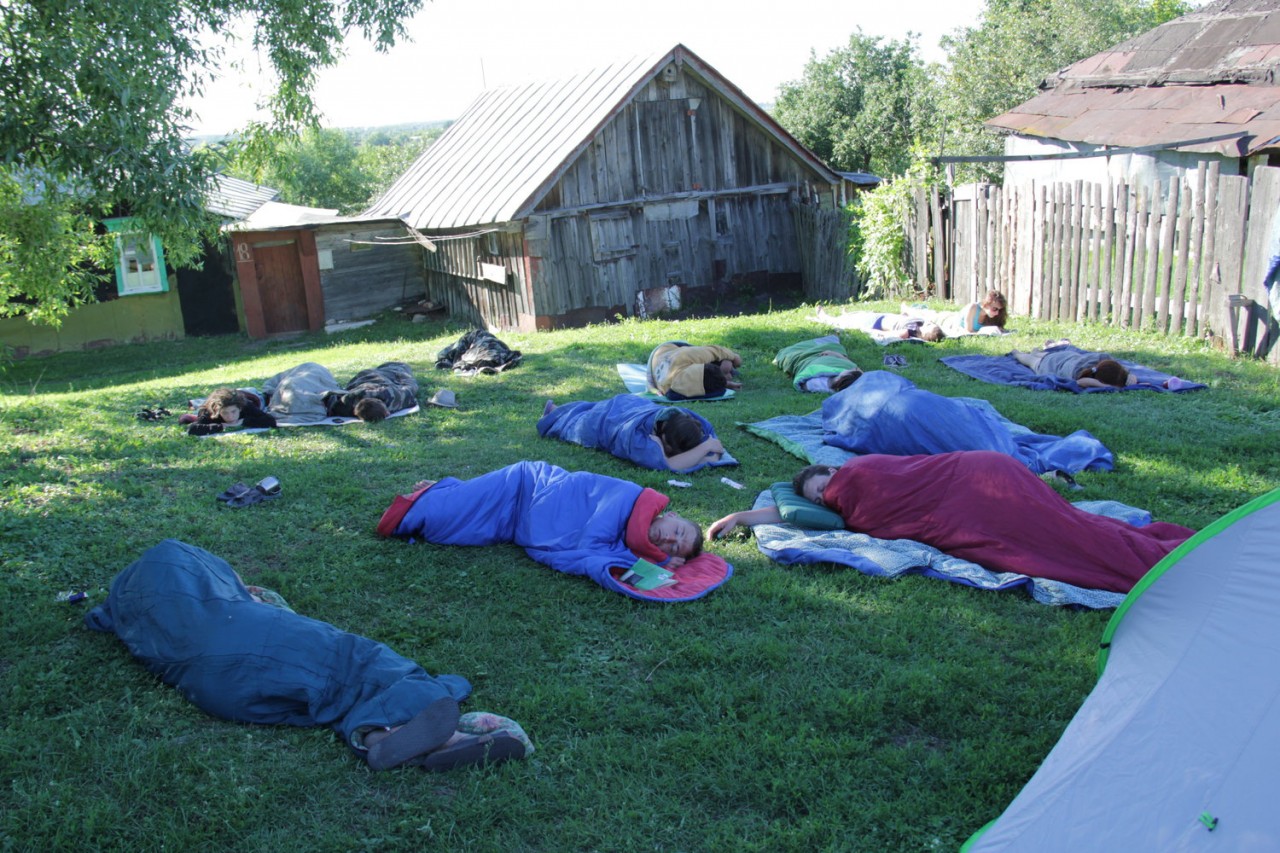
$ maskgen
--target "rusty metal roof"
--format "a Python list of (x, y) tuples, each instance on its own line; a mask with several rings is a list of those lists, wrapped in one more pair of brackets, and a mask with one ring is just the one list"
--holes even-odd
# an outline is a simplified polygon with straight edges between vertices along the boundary
[(661, 55), (634, 58), (559, 81), (495, 89), (483, 93), (363, 215), (399, 217), (417, 230), (449, 229), (513, 221), (525, 217), (592, 141), (596, 133), (669, 63), (678, 61), (812, 168), (818, 177), (834, 185), (839, 179), (816, 156), (801, 145), (741, 91), (684, 46), (680, 45)]
[(1276, 78), (1280, 67), (1280, 0), (1219, 0), (1128, 41), (1076, 63), (1050, 77), (1041, 86), (1045, 91), (1010, 111), (988, 121), (988, 125), (1022, 134), (1099, 145), (1136, 146), (1175, 142), (1242, 131), (1247, 135), (1237, 139), (1184, 147), (1179, 150), (1242, 156), (1280, 146), (1280, 87)]

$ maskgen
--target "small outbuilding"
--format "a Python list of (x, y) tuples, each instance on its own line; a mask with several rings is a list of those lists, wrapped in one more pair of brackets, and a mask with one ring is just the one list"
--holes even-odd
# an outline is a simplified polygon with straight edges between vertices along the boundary
[[(1202, 162), (1217, 162), (1221, 175), (1246, 175), (1258, 165), (1280, 165), (1280, 0), (1217, 0), (1130, 40), (1074, 64), (1044, 80), (1038, 96), (987, 122), (988, 126), (1011, 132), (1006, 142), (1006, 154), (1031, 159), (1007, 162), (1004, 183), (1124, 180), (1131, 184), (1152, 184), (1196, 170)], [(1107, 152), (1106, 156), (1077, 159), (1034, 159), (1043, 154), (1059, 155), (1074, 152)]]
[[(840, 281), (804, 281), (804, 269), (841, 267), (845, 241), (828, 239), (833, 229), (812, 227), (814, 217), (836, 220), (846, 191), (843, 180), (722, 75), (682, 44), (662, 55), (629, 60), (563, 80), (486, 91), (366, 212), (363, 218), (396, 217), (438, 249), (424, 252), (426, 296), (457, 315), (492, 328), (529, 330), (571, 326), (677, 307), (697, 290), (722, 293), (738, 288), (766, 289), (839, 288)], [(836, 256), (836, 263), (814, 263), (814, 256)]]

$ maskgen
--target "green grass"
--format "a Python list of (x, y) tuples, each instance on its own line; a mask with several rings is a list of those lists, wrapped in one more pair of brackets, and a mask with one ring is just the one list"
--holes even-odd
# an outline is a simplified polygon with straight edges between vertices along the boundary
[[(704, 526), (799, 467), (798, 459), (734, 427), (735, 422), (813, 410), (821, 400), (796, 393), (769, 361), (781, 346), (821, 333), (804, 308), (762, 315), (676, 322), (633, 322), (552, 333), (501, 335), (526, 361), (506, 375), (460, 378), (433, 370), (435, 354), (465, 330), (440, 324), (410, 325), (397, 315), (343, 335), (256, 343), (233, 337), (134, 346), (16, 363), (0, 376), (0, 761), (0, 850), (127, 850), (808, 851), (952, 849), (1002, 810), (1039, 765), (1093, 684), (1096, 646), (1109, 613), (1046, 608), (1020, 593), (997, 594), (915, 577), (886, 582), (832, 567), (789, 568), (769, 563), (748, 539), (717, 546), (736, 567), (734, 579), (703, 601), (670, 605), (641, 603), (541, 567), (514, 547), (448, 548), (377, 539), (372, 528), (392, 495), (420, 478), (479, 473), (523, 458), (628, 478), (672, 494), (675, 507)], [(385, 642), (433, 672), (459, 672), (476, 685), (469, 707), (506, 713), (524, 723), (539, 748), (531, 761), (435, 776), (413, 771), (369, 772), (329, 730), (252, 727), (212, 720), (135, 664), (117, 640), (81, 628), (82, 606), (57, 602), (58, 591), (84, 588), (97, 603), (114, 574), (163, 537), (181, 538), (226, 557), (249, 581), (277, 589), (301, 612)], [(1014, 319), (1015, 336), (896, 348), (911, 360), (904, 374), (936, 393), (989, 398), (1004, 415), (1044, 433), (1089, 429), (1117, 453), (1116, 472), (1082, 475), (1080, 498), (1111, 498), (1151, 509), (1157, 518), (1199, 527), (1280, 483), (1280, 381), (1268, 365), (1228, 359), (1195, 341)], [(712, 470), (692, 475), (692, 489), (667, 489), (663, 473), (641, 470), (601, 453), (538, 438), (533, 425), (545, 399), (598, 399), (622, 391), (613, 364), (644, 359), (652, 345), (674, 338), (729, 345), (744, 355), (747, 390), (733, 402), (701, 406), (742, 466), (729, 474), (749, 488), (734, 492)], [(456, 391), (461, 405), (377, 424), (195, 440), (172, 425), (137, 421), (135, 411), (161, 402), (173, 410), (219, 383), (252, 384), (302, 360), (319, 360), (341, 377), (391, 358), (415, 366), (427, 395), (442, 385)], [(1026, 348), (1063, 336), (1211, 385), (1192, 394), (1069, 395), (999, 387), (972, 381), (935, 362), (940, 355)], [(284, 484), (281, 499), (236, 511), (213, 500), (234, 481), (253, 483), (270, 473)], [(855, 361), (875, 366), (886, 351), (854, 333), (844, 339)]]

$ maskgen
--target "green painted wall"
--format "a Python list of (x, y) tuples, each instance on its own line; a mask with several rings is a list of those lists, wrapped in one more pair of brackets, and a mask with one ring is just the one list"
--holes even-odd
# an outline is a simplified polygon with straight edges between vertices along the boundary
[(121, 297), (111, 301), (86, 305), (72, 311), (58, 329), (31, 323), (21, 318), (0, 318), (0, 343), (13, 349), (16, 357), (51, 354), (55, 352), (82, 349), (92, 349), (126, 343), (180, 339), (184, 337), (184, 326), (178, 290), (171, 275), (169, 292)]

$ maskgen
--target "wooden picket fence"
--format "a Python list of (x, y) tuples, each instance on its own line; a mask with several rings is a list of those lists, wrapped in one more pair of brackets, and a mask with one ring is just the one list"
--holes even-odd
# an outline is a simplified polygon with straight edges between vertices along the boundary
[(1118, 181), (1108, 185), (1082, 182), (1007, 186), (973, 185), (951, 195), (918, 192), (910, 234), (916, 282), (927, 282), (927, 291), (962, 303), (978, 299), (990, 289), (1003, 291), (1012, 314), (1055, 320), (1095, 321), (1165, 334), (1208, 337), (1234, 352), (1280, 360), (1280, 331), (1268, 312), (1264, 278), (1270, 260), (1272, 235), (1280, 209), (1280, 168), (1259, 167), (1251, 177), (1219, 174), (1216, 162), (1151, 187)]

